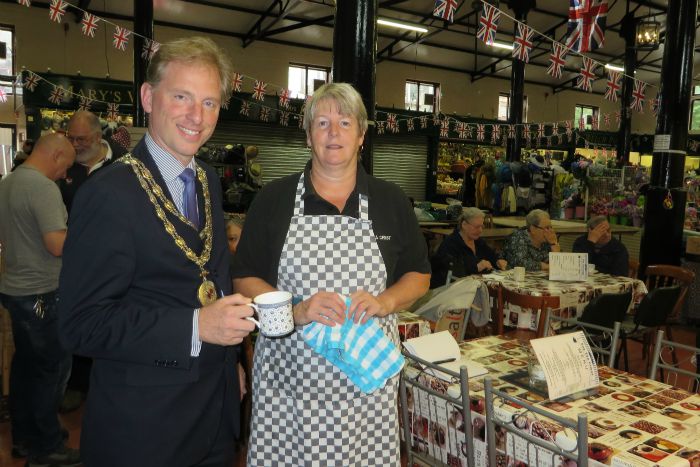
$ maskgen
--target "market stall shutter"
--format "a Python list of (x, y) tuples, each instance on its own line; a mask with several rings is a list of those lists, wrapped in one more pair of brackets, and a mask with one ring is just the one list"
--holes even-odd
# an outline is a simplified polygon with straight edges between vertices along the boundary
[(418, 135), (414, 136), (400, 135), (382, 135), (375, 138), (374, 153), (374, 175), (379, 178), (396, 183), (403, 189), (407, 196), (411, 197), (416, 201), (425, 200), (428, 144), (428, 137)]
[(264, 184), (281, 177), (303, 170), (304, 166), (309, 158), (309, 149), (307, 148), (305, 132), (296, 127), (284, 127), (276, 125), (267, 125), (263, 123), (233, 122), (220, 121), (214, 133), (208, 143), (210, 145), (224, 146), (228, 144), (241, 144), (245, 146), (254, 145), (258, 147), (258, 156), (256, 160), (262, 167), (262, 178)]

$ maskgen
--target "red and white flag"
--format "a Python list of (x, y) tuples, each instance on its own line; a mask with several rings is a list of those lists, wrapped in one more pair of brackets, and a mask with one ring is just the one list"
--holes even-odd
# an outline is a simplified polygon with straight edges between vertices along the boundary
[(458, 3), (457, 0), (436, 0), (433, 15), (451, 23), (454, 21), (454, 14), (458, 7)]
[(496, 144), (499, 142), (500, 138), (500, 125), (491, 125), (492, 130), (491, 135), (491, 143)]
[(7, 96), (4, 90), (0, 87), (0, 102), (4, 103), (7, 102)]
[(145, 39), (143, 46), (142, 51), (141, 57), (146, 60), (150, 62), (154, 54), (157, 52), (160, 47), (160, 43), (154, 40), (149, 39)]
[(485, 125), (483, 124), (477, 124), (477, 128), (476, 130), (477, 136), (477, 140), (480, 141), (484, 141), (485, 135)]
[(661, 101), (660, 94), (658, 94), (655, 98), (651, 100), (651, 104), (650, 104), (653, 115), (657, 117)]
[(544, 138), (545, 136), (546, 128), (544, 123), (539, 123), (538, 126), (538, 138)]
[(419, 116), (420, 124), (421, 129), (426, 129), (428, 125), (427, 118), (429, 117), (425, 116)]
[(387, 116), (387, 129), (393, 133), (398, 133), (399, 130), (398, 125), (397, 118), (396, 114), (390, 113), (388, 113)]
[(568, 30), (568, 38), (566, 44), (568, 48), (580, 53), (584, 53), (602, 47), (604, 42), (606, 21), (608, 10), (607, 0), (570, 0)]
[(113, 35), (113, 44), (116, 49), (123, 51), (125, 51), (126, 47), (128, 43), (131, 31), (125, 28), (119, 26), (115, 26), (115, 31)]
[(242, 115), (246, 116), (250, 116), (250, 113), (251, 105), (249, 101), (243, 101), (241, 105), (240, 112), (238, 112)]
[(449, 136), (450, 124), (449, 119), (446, 118), (446, 119), (441, 122), (440, 129), (440, 136), (443, 137), (447, 137)]
[(36, 87), (38, 84), (40, 77), (34, 73), (28, 70), (27, 75), (27, 76), (23, 84), (24, 88), (31, 92), (34, 92)]
[(529, 53), (533, 46), (533, 42), (532, 37), (534, 33), (533, 30), (523, 23), (518, 23), (517, 32), (513, 45), (512, 57), (527, 63), (529, 62)]
[(113, 121), (119, 120), (118, 119), (118, 109), (119, 105), (115, 103), (108, 103), (107, 106), (107, 119)]
[(269, 121), (270, 113), (270, 109), (267, 107), (262, 106), (264, 107), (261, 107), (259, 115), (259, 119), (262, 121), (267, 122)]
[(49, 8), (49, 12), (50, 20), (56, 22), (60, 23), (64, 14), (65, 14), (68, 3), (63, 0), (52, 0)]
[(620, 82), (621, 76), (619, 72), (612, 70), (608, 70), (608, 75), (607, 86), (604, 97), (606, 99), (613, 102), (617, 102), (618, 98), (618, 92), (621, 87)]
[(280, 114), (280, 119), (279, 121), (280, 125), (285, 126), (285, 127), (289, 125), (289, 120), (290, 112), (286, 111), (281, 111)]
[(589, 58), (584, 56), (582, 59), (583, 65), (580, 71), (576, 87), (584, 91), (591, 92), (592, 90), (592, 83), (596, 77), (594, 71), (597, 65), (593, 60)]
[(29, 7), (31, 6), (31, 0), (17, 0), (17, 3), (24, 6)]
[(263, 82), (264, 81), (255, 80), (255, 84), (254, 84), (252, 97), (257, 100), (264, 101), (264, 99), (266, 91), (267, 83)]
[(407, 131), (411, 132), (415, 130), (414, 119), (412, 118), (408, 118), (407, 121)]
[(94, 38), (95, 31), (97, 27), (97, 24), (100, 20), (100, 18), (94, 15), (84, 11), (83, 19), (81, 21), (81, 28), (83, 35), (88, 36)]
[(610, 127), (610, 116), (608, 113), (604, 113), (603, 116), (604, 123), (607, 129), (608, 128)]
[(284, 108), (289, 108), (290, 93), (288, 89), (280, 89), (279, 94), (279, 105)]
[(62, 87), (58, 86), (54, 86), (48, 98), (49, 101), (57, 105), (61, 104), (63, 101), (65, 93), (65, 91)]
[(567, 51), (563, 45), (563, 44), (557, 42), (553, 42), (553, 51), (549, 58), (550, 64), (546, 72), (551, 76), (555, 78), (561, 78), (563, 68), (566, 62), (565, 58)]
[(468, 135), (467, 126), (468, 125), (464, 122), (460, 122), (457, 124), (458, 138), (462, 139), (466, 139)]
[(647, 85), (645, 82), (634, 79), (634, 88), (632, 94), (632, 101), (630, 107), (640, 113), (643, 113), (643, 106), (645, 98), (645, 90)]
[(93, 100), (88, 98), (84, 96), (81, 96), (79, 102), (79, 110), (85, 111), (89, 111), (91, 107)]
[(565, 131), (567, 136), (571, 136), (573, 131), (573, 125), (571, 120), (566, 120), (565, 123)]
[(578, 128), (580, 131), (584, 131), (585, 130), (586, 120), (584, 116), (579, 117)]
[(243, 77), (242, 74), (234, 72), (231, 77), (231, 85), (232, 91), (236, 92), (240, 92), (241, 90), (241, 86), (243, 81)]
[(499, 18), (501, 13), (499, 9), (483, 1), (483, 10), (479, 19), (479, 28), (477, 34), (477, 38), (482, 39), (482, 41), (488, 45), (495, 43), (495, 36), (497, 31)]

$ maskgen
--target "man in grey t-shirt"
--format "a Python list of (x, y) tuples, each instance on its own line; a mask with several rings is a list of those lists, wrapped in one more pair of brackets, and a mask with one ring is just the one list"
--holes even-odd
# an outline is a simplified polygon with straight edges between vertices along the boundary
[(32, 153), (24, 163), (0, 182), (0, 244), (2, 248), (3, 267), (0, 276), (0, 299), (11, 315), (15, 347), (10, 378), (10, 409), (13, 443), (13, 455), (18, 456), (28, 452), (28, 466), (44, 465), (63, 466), (80, 465), (79, 451), (65, 447), (57, 412), (58, 406), (70, 369), (70, 356), (59, 343), (56, 314), (58, 279), (61, 267), (61, 258), (66, 232), (67, 213), (55, 181), (64, 177), (75, 158), (75, 152), (69, 141), (62, 135), (52, 134), (39, 138)]

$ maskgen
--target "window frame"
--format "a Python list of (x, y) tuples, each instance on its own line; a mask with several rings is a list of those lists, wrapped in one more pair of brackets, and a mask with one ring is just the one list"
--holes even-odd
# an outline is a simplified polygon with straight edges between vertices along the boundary
[[(509, 121), (510, 101), (510, 93), (499, 92), (498, 99), (497, 120), (507, 122)], [(528, 105), (528, 96), (523, 94), (523, 112), (522, 121), (527, 123)], [(500, 119), (501, 109), (501, 100), (502, 96), (506, 98), (506, 119)]]
[[(6, 76), (10, 78), (9, 80), (0, 79), (0, 87), (4, 88), (6, 95), (12, 95), (15, 91), (14, 85), (16, 78), (16, 70), (15, 55), (14, 53), (15, 49), (16, 35), (15, 26), (11, 24), (0, 23), (0, 30), (8, 30), (11, 36), (7, 51), (7, 60), (10, 60), (11, 66), (10, 75), (5, 75), (0, 72), (0, 77)], [(21, 96), (21, 88), (18, 88), (17, 94)]]
[[(440, 83), (413, 79), (406, 79), (404, 89), (404, 106), (406, 110), (419, 111), (433, 113), (440, 113), (440, 108), (441, 95), (440, 88), (441, 90)], [(434, 101), (432, 106), (432, 110), (420, 110), (421, 105), (420, 100), (421, 90), (421, 86), (433, 86), (433, 91)], [(417, 100), (415, 103), (416, 109), (413, 108), (414, 102), (411, 102), (409, 106), (407, 106), (406, 99), (406, 89), (409, 83), (417, 85)]]
[(331, 68), (326, 66), (309, 64), (297, 62), (289, 62), (288, 67), (288, 75), (287, 86), (290, 91), (292, 91), (292, 97), (295, 98), (300, 98), (298, 95), (296, 90), (293, 91), (290, 87), (289, 77), (289, 73), (291, 68), (304, 68), (304, 90), (303, 94), (304, 98), (313, 94), (314, 90), (312, 89), (310, 93), (308, 88), (309, 70), (318, 71), (324, 72), (326, 74), (325, 79), (325, 83), (330, 82)]
[[(579, 128), (579, 122), (580, 114), (578, 117), (577, 114), (580, 107), (582, 114), (584, 110), (592, 110), (591, 115), (596, 117), (598, 120), (598, 130), (600, 127), (600, 107), (592, 105), (586, 104), (575, 104), (573, 125), (575, 128)], [(584, 127), (584, 130), (593, 130), (592, 124), (587, 121)]]

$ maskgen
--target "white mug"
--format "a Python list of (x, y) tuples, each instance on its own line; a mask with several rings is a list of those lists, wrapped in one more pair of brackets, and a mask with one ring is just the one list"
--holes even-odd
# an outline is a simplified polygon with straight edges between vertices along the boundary
[(588, 273), (594, 273), (596, 272), (596, 268), (595, 264), (591, 263), (588, 263)]
[(259, 319), (249, 317), (245, 318), (256, 324), (264, 336), (269, 337), (280, 337), (291, 333), (294, 329), (294, 323), (292, 307), (292, 294), (284, 291), (272, 291), (256, 296), (250, 306), (256, 310)]
[(525, 268), (523, 267), (514, 267), (513, 270), (513, 279), (517, 282), (521, 282), (525, 280)]

